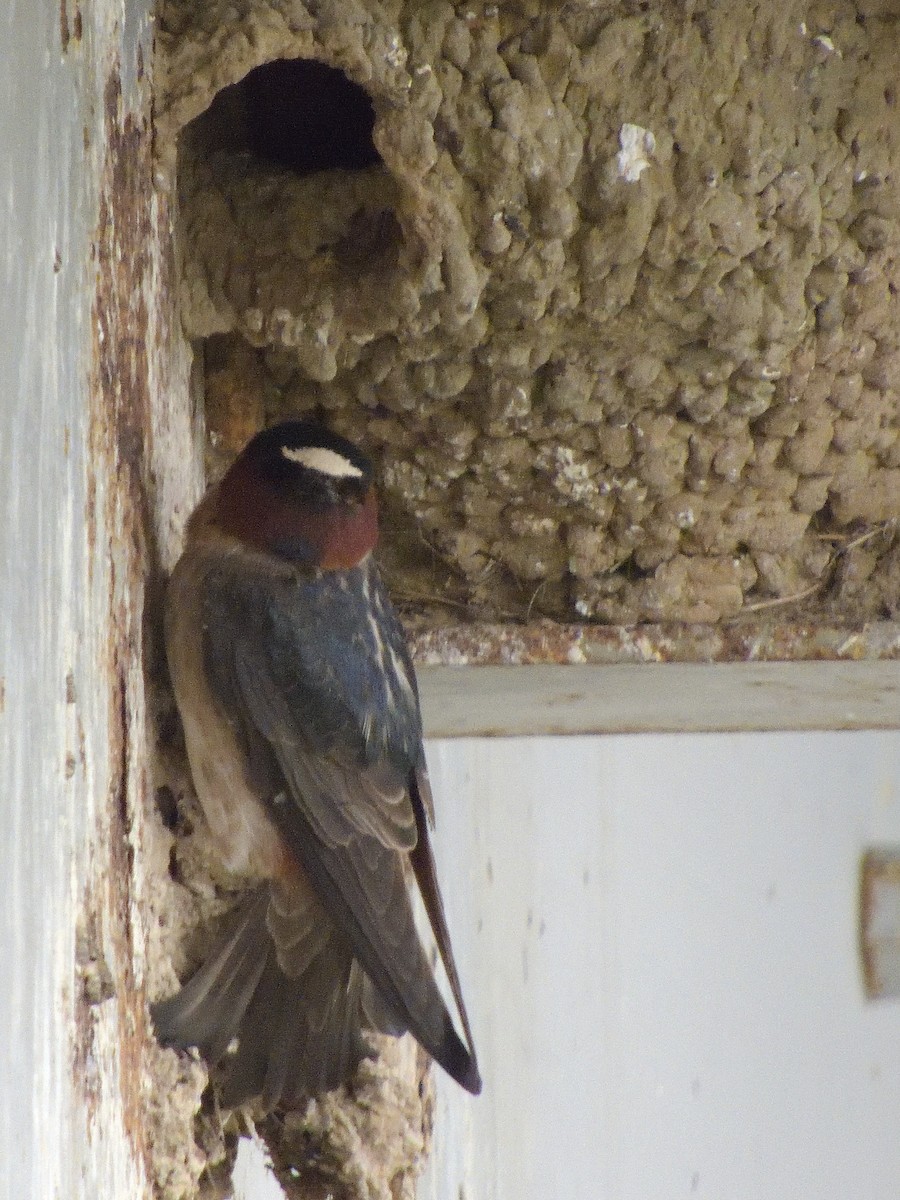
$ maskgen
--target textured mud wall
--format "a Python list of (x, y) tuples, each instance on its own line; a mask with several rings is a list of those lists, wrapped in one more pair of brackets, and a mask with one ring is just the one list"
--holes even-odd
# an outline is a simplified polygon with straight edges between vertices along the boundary
[[(898, 6), (888, 3), (739, 5), (598, 3), (459, 5), (442, 2), (197, 4), (164, 4), (158, 36), (164, 79), (158, 102), (157, 147), (162, 168), (173, 171), (180, 140), (182, 311), (191, 337), (216, 337), (208, 381), (211, 418), (229, 451), (250, 424), (313, 408), (364, 442), (383, 465), (390, 520), (390, 565), (396, 589), (409, 600), (440, 599), (500, 618), (529, 612), (617, 621), (730, 618), (750, 606), (795, 598), (853, 617), (891, 614), (900, 593), (900, 564), (893, 522), (900, 512), (898, 249), (900, 118), (897, 102)], [(236, 114), (198, 120), (220, 92), (262, 62), (312, 56), (340, 68), (372, 97), (381, 166), (297, 176), (242, 153)]]

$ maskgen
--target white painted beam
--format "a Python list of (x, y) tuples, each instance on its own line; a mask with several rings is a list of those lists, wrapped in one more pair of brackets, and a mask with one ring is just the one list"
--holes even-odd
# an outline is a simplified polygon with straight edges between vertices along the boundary
[(889, 729), (900, 728), (900, 661), (883, 660), (862, 662), (691, 664), (476, 666), (439, 666), (418, 668), (426, 733), (432, 737), (655, 732)]

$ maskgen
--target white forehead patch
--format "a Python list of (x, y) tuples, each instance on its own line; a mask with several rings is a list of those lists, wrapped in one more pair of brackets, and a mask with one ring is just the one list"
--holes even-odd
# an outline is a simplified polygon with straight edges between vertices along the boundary
[(295, 449), (288, 446), (282, 446), (282, 453), (287, 459), (319, 473), (334, 478), (361, 478), (363, 471), (343, 455), (326, 447), (303, 447)]

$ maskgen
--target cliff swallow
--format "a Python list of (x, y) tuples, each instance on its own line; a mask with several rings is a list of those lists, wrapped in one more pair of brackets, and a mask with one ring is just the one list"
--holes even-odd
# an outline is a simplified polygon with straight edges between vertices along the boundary
[[(208, 1060), (228, 1065), (221, 1100), (228, 1107), (258, 1095), (266, 1107), (290, 1108), (349, 1079), (369, 1049), (364, 1032), (411, 1033), (448, 1074), (475, 1095), (482, 1087), (438, 886), (429, 835), (433, 812), (425, 761), (416, 680), (404, 636), (373, 559), (379, 524), (371, 464), (354, 444), (312, 423), (288, 420), (255, 436), (189, 519), (185, 549), (168, 585), (165, 622), (166, 648), (194, 784), (218, 851), (228, 869), (253, 881), (253, 890), (226, 937), (180, 992), (152, 1009), (159, 1040), (175, 1047), (197, 1046)], [(457, 1032), (415, 927), (410, 891), (418, 886), (445, 967), (466, 1041)]]

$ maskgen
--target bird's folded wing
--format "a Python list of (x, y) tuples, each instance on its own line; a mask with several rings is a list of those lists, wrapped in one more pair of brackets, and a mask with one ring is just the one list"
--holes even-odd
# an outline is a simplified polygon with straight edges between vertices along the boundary
[(405, 871), (406, 851), (417, 845), (417, 815), (406, 787), (421, 751), (417, 710), (411, 715), (402, 705), (408, 689), (383, 683), (384, 648), (377, 638), (361, 638), (351, 647), (329, 643), (328, 622), (319, 610), (318, 597), (287, 589), (276, 606), (253, 595), (253, 581), (224, 578), (228, 598), (216, 594), (216, 578), (207, 581), (206, 656), (210, 678), (226, 711), (240, 713), (240, 724), (268, 742), (286, 786), (266, 798), (268, 813), (308, 877), (328, 916), (349, 940), (360, 963), (390, 1011), (462, 1085), (476, 1091), (475, 1063), (456, 1033), (416, 930)]
[(421, 754), (421, 719), (400, 629), (376, 578), (369, 582), (361, 571), (352, 588), (326, 575), (313, 580), (296, 577), (259, 578), (246, 571), (222, 567), (207, 574), (204, 584), (204, 654), (209, 681), (228, 712), (235, 701), (246, 718), (242, 732), (252, 742), (260, 733), (279, 755), (290, 789), (302, 793), (306, 817), (316, 836), (329, 845), (344, 845), (358, 834), (369, 835), (391, 847), (408, 850), (416, 841), (416, 820), (406, 787), (410, 764)]

